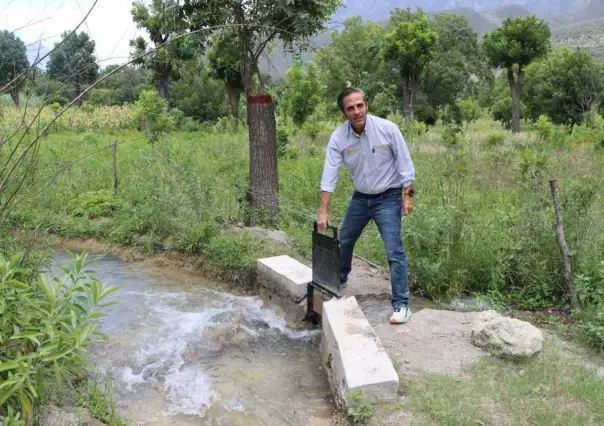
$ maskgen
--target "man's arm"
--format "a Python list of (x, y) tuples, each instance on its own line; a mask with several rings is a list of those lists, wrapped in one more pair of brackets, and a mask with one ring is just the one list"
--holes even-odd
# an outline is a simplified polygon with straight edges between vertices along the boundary
[(321, 191), (321, 199), (319, 211), (318, 218), (317, 222), (320, 229), (326, 229), (329, 224), (330, 226), (330, 221), (328, 213), (328, 209), (332, 195), (332, 192)]
[(343, 157), (336, 145), (336, 142), (333, 135), (327, 146), (323, 172), (321, 180), (321, 199), (318, 216), (318, 227), (325, 230), (330, 223), (328, 214), (328, 210), (332, 195), (335, 190), (339, 175), (339, 170), (343, 161)]
[(393, 126), (392, 141), (393, 150), (395, 154), (399, 173), (401, 174), (404, 189), (403, 202), (403, 214), (406, 216), (410, 214), (413, 210), (413, 204), (412, 200), (413, 192), (413, 186), (415, 179), (415, 171), (413, 162), (403, 136), (397, 125)]
[(394, 125), (392, 132), (392, 147), (396, 157), (398, 170), (402, 178), (403, 185), (404, 189), (414, 184), (415, 178), (415, 168), (405, 141), (403, 136), (398, 126)]

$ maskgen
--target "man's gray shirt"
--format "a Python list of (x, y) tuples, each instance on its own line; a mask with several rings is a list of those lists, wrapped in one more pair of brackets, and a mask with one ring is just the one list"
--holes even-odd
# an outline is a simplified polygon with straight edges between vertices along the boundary
[(415, 169), (407, 146), (397, 125), (387, 120), (368, 114), (366, 121), (365, 129), (361, 135), (356, 134), (348, 120), (334, 131), (327, 146), (324, 167), (321, 182), (321, 190), (332, 193), (335, 191), (341, 165), (345, 164), (352, 178), (355, 188), (359, 192), (367, 194), (377, 194), (393, 187), (406, 187), (412, 184), (415, 179)]

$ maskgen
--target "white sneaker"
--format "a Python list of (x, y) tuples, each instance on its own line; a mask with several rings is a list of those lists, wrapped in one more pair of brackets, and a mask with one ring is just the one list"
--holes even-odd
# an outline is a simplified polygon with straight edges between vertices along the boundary
[(411, 309), (406, 306), (405, 306), (398, 308), (394, 309), (393, 315), (391, 316), (390, 321), (391, 324), (401, 324), (405, 323), (409, 321), (412, 315)]

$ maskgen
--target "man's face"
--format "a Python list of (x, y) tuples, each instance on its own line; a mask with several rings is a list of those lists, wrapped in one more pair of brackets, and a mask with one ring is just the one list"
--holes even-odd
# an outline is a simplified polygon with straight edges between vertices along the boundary
[(343, 103), (344, 110), (344, 114), (351, 123), (353, 127), (359, 129), (364, 127), (366, 120), (367, 108), (367, 104), (364, 100), (363, 94), (359, 93), (352, 93), (344, 98)]

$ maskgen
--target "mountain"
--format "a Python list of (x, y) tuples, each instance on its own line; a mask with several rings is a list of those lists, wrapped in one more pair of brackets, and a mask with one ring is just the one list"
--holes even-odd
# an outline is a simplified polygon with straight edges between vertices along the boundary
[(575, 48), (583, 48), (591, 51), (593, 55), (601, 61), (604, 61), (604, 14), (601, 14), (602, 17), (596, 19), (578, 22), (562, 28), (555, 29), (552, 33), (552, 44)]
[(530, 12), (522, 7), (517, 5), (509, 5), (490, 11), (478, 12), (471, 8), (460, 8), (449, 10), (429, 13), (430, 16), (442, 12), (449, 12), (465, 16), (469, 23), (476, 31), (480, 39), (485, 34), (500, 26), (505, 19), (509, 17), (526, 16), (530, 14)]
[(520, 7), (542, 18), (568, 13), (590, 2), (602, 4), (602, 0), (346, 0), (333, 17), (333, 21), (342, 22), (345, 18), (357, 15), (361, 15), (364, 19), (377, 21), (387, 19), (392, 9), (398, 7), (403, 9), (409, 7), (413, 9), (420, 7), (427, 12), (434, 12), (457, 9), (469, 9), (479, 12), (498, 10), (509, 8)]
[(604, 0), (586, 0), (576, 8), (566, 13), (554, 17), (549, 21), (555, 26), (564, 27), (584, 21), (591, 21), (600, 18), (604, 18)]

